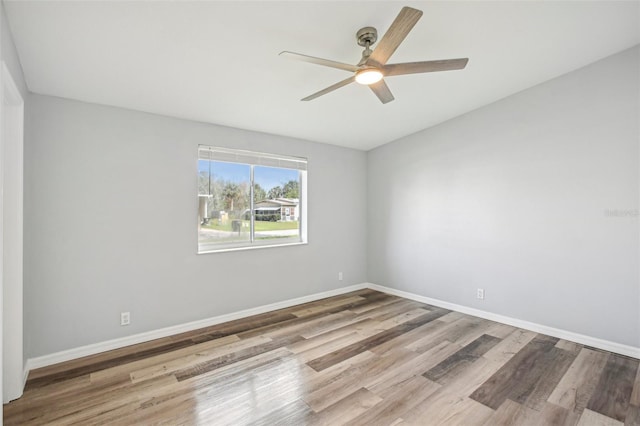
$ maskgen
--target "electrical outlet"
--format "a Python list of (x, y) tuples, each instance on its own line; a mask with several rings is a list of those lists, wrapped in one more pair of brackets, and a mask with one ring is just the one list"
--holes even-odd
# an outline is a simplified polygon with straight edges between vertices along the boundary
[(485, 297), (484, 289), (478, 288), (477, 291), (477, 299), (479, 299), (483, 300)]
[(343, 274), (344, 273), (340, 272), (338, 274), (338, 280), (341, 281), (343, 280)]
[(122, 312), (121, 315), (121, 322), (120, 320), (121, 326), (125, 326), (130, 324), (130, 312)]

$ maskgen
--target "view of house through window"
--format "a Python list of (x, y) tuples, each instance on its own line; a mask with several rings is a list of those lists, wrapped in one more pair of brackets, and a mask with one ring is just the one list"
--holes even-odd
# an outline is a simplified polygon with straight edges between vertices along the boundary
[(306, 159), (211, 147), (199, 146), (198, 173), (199, 184), (198, 193), (199, 206), (198, 219), (198, 243), (199, 253), (215, 251), (223, 249), (294, 243), (303, 241), (302, 228), (303, 214), (303, 181), (306, 170)]

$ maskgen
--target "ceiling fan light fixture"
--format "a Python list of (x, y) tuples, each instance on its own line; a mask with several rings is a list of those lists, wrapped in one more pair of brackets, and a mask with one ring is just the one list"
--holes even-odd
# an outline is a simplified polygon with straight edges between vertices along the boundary
[(367, 68), (357, 71), (355, 77), (356, 82), (363, 85), (370, 85), (378, 82), (384, 77), (381, 71), (375, 68)]

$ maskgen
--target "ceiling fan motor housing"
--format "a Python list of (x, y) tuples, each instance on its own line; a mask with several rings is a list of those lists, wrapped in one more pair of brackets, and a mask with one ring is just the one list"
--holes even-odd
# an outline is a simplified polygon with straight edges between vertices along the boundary
[(377, 32), (376, 28), (372, 27), (364, 27), (359, 30), (356, 34), (357, 42), (359, 46), (367, 47), (373, 45), (377, 40)]

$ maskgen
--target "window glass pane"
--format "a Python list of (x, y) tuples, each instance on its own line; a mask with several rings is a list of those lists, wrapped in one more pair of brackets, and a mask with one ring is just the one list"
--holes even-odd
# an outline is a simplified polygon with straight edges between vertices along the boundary
[(300, 171), (282, 168), (261, 166), (254, 166), (254, 188), (255, 240), (259, 240), (294, 239), (300, 240)]
[(198, 163), (199, 171), (199, 245), (200, 251), (212, 250), (222, 243), (248, 242), (251, 238), (250, 227), (250, 200), (251, 166), (247, 164), (231, 163), (200, 159)]

